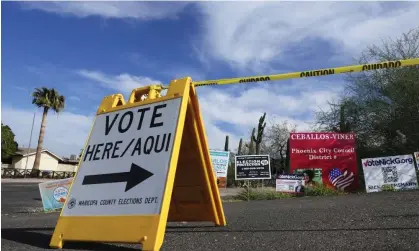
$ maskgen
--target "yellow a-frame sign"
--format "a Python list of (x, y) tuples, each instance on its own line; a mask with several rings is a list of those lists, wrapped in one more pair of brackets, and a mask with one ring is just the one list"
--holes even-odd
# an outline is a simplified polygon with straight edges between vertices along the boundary
[[(195, 89), (191, 82), (191, 78), (186, 78), (172, 81), (165, 96), (160, 96), (161, 86), (150, 86), (133, 90), (127, 103), (120, 94), (105, 97), (99, 108), (83, 152), (79, 167), (60, 215), (49, 246), (61, 249), (66, 241), (84, 241), (130, 243), (141, 243), (143, 250), (159, 250), (163, 243), (167, 221), (206, 221), (213, 222), (218, 226), (225, 226), (226, 222), (218, 189), (213, 171), (203, 122)], [(148, 99), (140, 100), (144, 94), (148, 95)]]

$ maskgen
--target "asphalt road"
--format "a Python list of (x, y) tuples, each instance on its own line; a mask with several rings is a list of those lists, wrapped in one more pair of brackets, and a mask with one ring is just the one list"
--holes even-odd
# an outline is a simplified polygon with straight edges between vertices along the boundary
[[(373, 250), (381, 251), (388, 250), (419, 250), (419, 191), (391, 193), (387, 192), (381, 193), (332, 197), (312, 197), (296, 198), (273, 201), (233, 202), (224, 204), (228, 227), (214, 227), (210, 224), (177, 224), (169, 223), (162, 250), (168, 251), (235, 250), (241, 251), (266, 250)], [(2, 239), (1, 248), (6, 251), (19, 250), (46, 250), (59, 213), (29, 213), (32, 207), (40, 207), (39, 194), (37, 185), (7, 184), (2, 183)], [(63, 250), (140, 250), (140, 245), (91, 244), (81, 243), (66, 243)]]
[(2, 210), (1, 208), (2, 215), (13, 213), (27, 213), (37, 211), (42, 211), (42, 203), (38, 186), (38, 184), (34, 183), (3, 183), (2, 181), (1, 188), (2, 203), (1, 201)]

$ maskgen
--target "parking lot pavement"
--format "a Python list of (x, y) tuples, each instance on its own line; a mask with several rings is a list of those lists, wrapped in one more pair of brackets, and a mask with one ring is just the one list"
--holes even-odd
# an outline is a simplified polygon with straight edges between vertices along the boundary
[(46, 179), (28, 178), (1, 178), (1, 183), (30, 183), (37, 184), (48, 181), (50, 181), (53, 179)]
[(1, 183), (1, 194), (2, 198), (1, 203), (2, 218), (4, 214), (17, 213), (21, 213), (36, 212), (42, 210), (42, 203), (40, 194), (38, 186), (38, 183), (15, 183), (17, 182), (9, 183)]
[[(42, 211), (42, 203), (39, 190), (38, 184), (45, 181), (40, 179), (29, 179), (25, 180), (21, 178), (22, 182), (17, 182), (17, 179), (10, 179), (11, 181), (6, 180), (1, 182), (2, 194), (2, 214), (14, 213), (33, 212), (37, 212)], [(229, 188), (225, 189), (220, 189), (220, 196), (225, 197), (230, 197), (235, 195), (241, 191), (241, 188)]]
[[(295, 198), (272, 201), (257, 201), (224, 203), (224, 208), (227, 220), (228, 226), (224, 227), (215, 227), (210, 224), (201, 223), (197, 224), (168, 223), (164, 244), (161, 250), (170, 251), (236, 250), (241, 251), (266, 250), (386, 250), (419, 250), (419, 190), (410, 192), (387, 192), (371, 194), (337, 196), (333, 197), (307, 197)], [(59, 213), (29, 213), (13, 212), (6, 215), (2, 212), (2, 249), (6, 251), (19, 250), (35, 251), (48, 249), (49, 242)], [(139, 250), (140, 245), (128, 245), (80, 243), (66, 243), (63, 250)], [(2, 207), (9, 203), (2, 198)], [(26, 199), (33, 196), (29, 193), (20, 193), (24, 195), (30, 195)]]

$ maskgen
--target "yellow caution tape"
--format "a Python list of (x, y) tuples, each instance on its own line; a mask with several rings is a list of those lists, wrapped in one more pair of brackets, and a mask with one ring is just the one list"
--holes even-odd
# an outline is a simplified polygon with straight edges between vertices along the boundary
[(297, 78), (302, 78), (320, 76), (332, 75), (353, 72), (358, 72), (390, 68), (397, 68), (416, 65), (419, 65), (419, 58), (414, 58), (412, 59), (389, 61), (371, 64), (358, 65), (338, 67), (334, 68), (323, 69), (289, 73), (270, 75), (235, 78), (223, 79), (200, 81), (191, 83), (197, 86), (220, 85), (242, 83), (257, 82), (261, 82), (281, 80)]

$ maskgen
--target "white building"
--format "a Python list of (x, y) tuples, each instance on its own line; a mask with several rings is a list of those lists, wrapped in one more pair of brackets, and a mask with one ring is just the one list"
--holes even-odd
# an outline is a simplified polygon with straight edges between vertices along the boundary
[[(44, 171), (55, 171), (76, 172), (79, 160), (74, 154), (70, 158), (60, 157), (50, 151), (44, 148), (41, 153), (41, 159), (40, 163), (39, 170)], [(18, 150), (12, 158), (12, 162), (9, 168), (13, 168), (23, 170), (24, 170), (26, 166), (26, 170), (32, 170), (34, 164), (36, 153), (36, 149), (29, 149), (19, 148)]]

